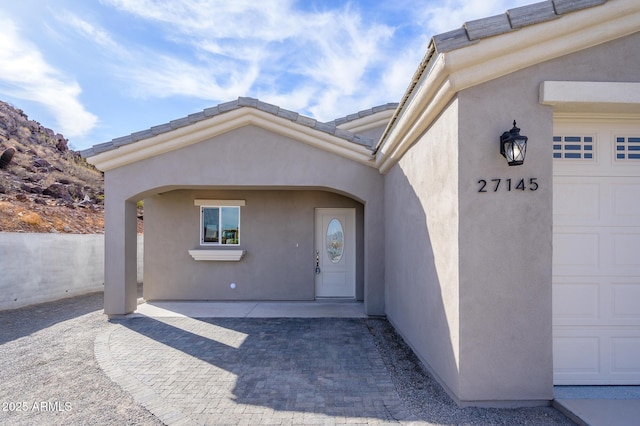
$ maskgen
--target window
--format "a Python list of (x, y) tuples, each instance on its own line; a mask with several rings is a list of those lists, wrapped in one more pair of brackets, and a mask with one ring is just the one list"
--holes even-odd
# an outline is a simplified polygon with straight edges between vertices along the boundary
[(244, 205), (244, 200), (195, 200), (195, 204), (200, 206), (200, 245), (240, 245), (240, 206)]
[(594, 151), (594, 137), (590, 136), (553, 136), (553, 158), (558, 159), (595, 160)]
[(619, 137), (619, 135), (616, 139), (616, 160), (629, 160), (640, 159), (640, 137)]

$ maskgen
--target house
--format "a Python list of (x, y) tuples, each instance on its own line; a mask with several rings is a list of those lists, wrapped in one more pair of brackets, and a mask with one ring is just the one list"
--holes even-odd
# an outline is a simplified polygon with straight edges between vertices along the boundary
[[(84, 152), (89, 161), (105, 172), (106, 204), (105, 312), (113, 316), (134, 311), (136, 303), (136, 201), (145, 201), (144, 295), (147, 300), (310, 300), (336, 297), (363, 300), (367, 314), (386, 315), (436, 378), (461, 406), (520, 406), (545, 404), (553, 398), (552, 384), (640, 384), (640, 84), (640, 3), (636, 0), (552, 0), (510, 10), (505, 14), (465, 23), (461, 29), (434, 36), (400, 104), (388, 104), (325, 124), (252, 98), (241, 98), (175, 121), (96, 146)], [(500, 136), (516, 126), (528, 137), (524, 164), (510, 167), (499, 151)]]

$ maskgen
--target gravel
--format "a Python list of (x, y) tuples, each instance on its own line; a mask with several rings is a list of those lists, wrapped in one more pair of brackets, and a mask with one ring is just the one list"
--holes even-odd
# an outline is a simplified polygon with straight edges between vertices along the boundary
[[(60, 424), (139, 425), (159, 425), (163, 424), (102, 372), (94, 358), (94, 341), (98, 333), (110, 326), (102, 312), (103, 300), (102, 292), (8, 311), (0, 311), (0, 425)], [(529, 425), (569, 425), (574, 424), (552, 407), (505, 409), (458, 408), (438, 383), (427, 374), (418, 359), (385, 319), (366, 319), (366, 323), (390, 373), (399, 395), (418, 420), (410, 424)]]
[(163, 425), (153, 415), (134, 401), (132, 397), (103, 374), (94, 357), (94, 341), (97, 334), (109, 325), (102, 312), (103, 300), (102, 292), (13, 310), (0, 311), (0, 425), (66, 425), (75, 424), (122, 425)]
[(392, 380), (400, 397), (415, 416), (428, 424), (441, 425), (551, 425), (574, 425), (574, 423), (552, 407), (519, 408), (513, 409), (475, 408), (459, 408), (443, 389), (441, 385), (428, 374), (420, 360), (397, 333), (387, 320), (381, 319), (367, 319), (366, 323), (374, 338), (375, 343), (382, 356), (384, 363), (391, 374)]

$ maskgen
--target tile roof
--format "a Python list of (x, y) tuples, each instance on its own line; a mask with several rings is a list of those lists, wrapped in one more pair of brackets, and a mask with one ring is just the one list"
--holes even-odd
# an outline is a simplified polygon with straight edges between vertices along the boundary
[(183, 127), (234, 110), (245, 107), (253, 108), (293, 122), (334, 136), (371, 149), (376, 141), (336, 127), (336, 122), (348, 121), (388, 109), (395, 108), (398, 104), (388, 104), (353, 114), (345, 118), (324, 123), (292, 111), (248, 97), (240, 97), (236, 100), (220, 104), (197, 113), (137, 132), (102, 143), (81, 151), (81, 155), (86, 158), (115, 149), (121, 146), (126, 145)]
[(606, 3), (608, 0), (550, 0), (508, 10), (503, 14), (467, 22), (461, 28), (434, 36), (433, 41), (437, 52), (445, 52), (458, 49), (476, 43), (481, 39), (514, 31), (520, 28), (559, 18), (564, 14)]
[(463, 48), (479, 43), (481, 39), (508, 33), (524, 27), (560, 18), (565, 14), (605, 4), (609, 0), (550, 0), (507, 10), (507, 13), (467, 22), (461, 28), (433, 36), (424, 57), (415, 72), (399, 104), (386, 129), (374, 148), (374, 155), (378, 153), (381, 146), (385, 144), (393, 131), (408, 102), (425, 73), (439, 54)]
[(383, 105), (378, 106), (364, 110), (327, 122), (326, 124), (331, 124), (337, 126), (371, 115), (384, 111), (389, 110), (394, 110), (398, 107), (399, 103), (388, 103)]

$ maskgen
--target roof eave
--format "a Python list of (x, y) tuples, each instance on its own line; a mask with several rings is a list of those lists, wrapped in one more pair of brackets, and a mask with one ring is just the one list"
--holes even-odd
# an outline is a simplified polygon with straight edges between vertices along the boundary
[(242, 107), (222, 114), (162, 133), (138, 140), (132, 143), (124, 143), (116, 148), (98, 152), (93, 151), (97, 146), (87, 151), (87, 161), (102, 171), (108, 171), (159, 155), (186, 147), (229, 132), (235, 129), (249, 125), (253, 125), (296, 140), (368, 166), (375, 167), (371, 150), (368, 146), (352, 142), (345, 139), (261, 110), (249, 107)]
[(393, 115), (397, 104), (387, 104), (390, 105), (396, 105), (391, 109), (387, 109), (353, 120), (342, 123), (337, 125), (338, 128), (355, 133), (360, 133), (375, 128), (386, 126)]
[(428, 127), (458, 92), (542, 62), (598, 45), (637, 32), (640, 19), (640, 3), (635, 0), (611, 0), (605, 4), (565, 15), (560, 19), (550, 20), (491, 37), (465, 47), (439, 53), (433, 40), (430, 46), (430, 51), (416, 73), (420, 78), (410, 86), (376, 149), (376, 164), (381, 173), (386, 173), (402, 156), (411, 145)]

